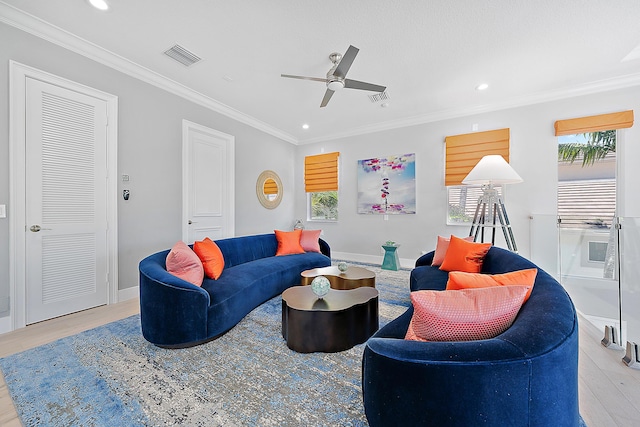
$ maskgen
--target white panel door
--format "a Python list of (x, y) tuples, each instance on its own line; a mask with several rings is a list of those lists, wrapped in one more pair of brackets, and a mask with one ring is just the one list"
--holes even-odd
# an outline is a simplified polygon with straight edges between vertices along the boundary
[(26, 82), (26, 135), (25, 158), (26, 211), (26, 323), (29, 324), (108, 303), (107, 201), (107, 105), (105, 101), (57, 86), (29, 78)]
[(188, 244), (208, 237), (214, 240), (234, 236), (234, 137), (184, 120), (183, 125), (183, 238)]

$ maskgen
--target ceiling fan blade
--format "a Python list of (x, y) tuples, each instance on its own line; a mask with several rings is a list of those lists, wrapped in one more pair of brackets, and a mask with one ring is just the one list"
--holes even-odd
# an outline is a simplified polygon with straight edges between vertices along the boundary
[(334, 91), (330, 89), (327, 89), (324, 96), (322, 101), (320, 107), (325, 107), (328, 103), (334, 93)]
[(346, 75), (360, 49), (354, 47), (354, 46), (350, 45), (340, 61), (336, 69), (333, 74), (333, 75), (344, 79)]
[(299, 76), (293, 75), (281, 74), (281, 77), (299, 79), (306, 80), (317, 81), (326, 83), (328, 79), (324, 78), (319, 78), (311, 77)]
[(387, 88), (384, 86), (377, 85), (345, 78), (344, 83), (344, 88), (354, 89), (365, 90), (377, 92), (384, 92)]

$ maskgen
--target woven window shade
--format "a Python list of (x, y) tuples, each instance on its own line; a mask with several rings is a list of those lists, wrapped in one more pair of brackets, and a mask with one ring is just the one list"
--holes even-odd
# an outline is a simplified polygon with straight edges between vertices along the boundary
[(509, 163), (509, 152), (510, 132), (509, 128), (495, 130), (451, 136), (445, 137), (446, 149), (445, 180), (445, 186), (450, 186), (461, 185), (462, 181), (483, 156), (497, 154), (502, 155), (505, 160)]
[(313, 192), (338, 191), (338, 162), (339, 152), (332, 152), (323, 154), (305, 157), (305, 192)]
[(578, 118), (563, 120), (559, 120), (555, 122), (555, 135), (557, 136), (577, 134), (617, 129), (628, 128), (633, 125), (634, 117), (633, 110)]
[(272, 179), (267, 179), (264, 184), (263, 186), (264, 194), (268, 195), (273, 194), (277, 194), (278, 192), (278, 186), (276, 182)]

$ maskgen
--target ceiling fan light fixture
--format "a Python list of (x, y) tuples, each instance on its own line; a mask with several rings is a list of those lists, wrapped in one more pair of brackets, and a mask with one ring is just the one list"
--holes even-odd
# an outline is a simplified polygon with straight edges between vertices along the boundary
[(340, 80), (331, 80), (333, 81), (329, 81), (327, 84), (328, 89), (333, 90), (331, 91), (336, 91), (340, 90), (344, 88), (344, 82)]

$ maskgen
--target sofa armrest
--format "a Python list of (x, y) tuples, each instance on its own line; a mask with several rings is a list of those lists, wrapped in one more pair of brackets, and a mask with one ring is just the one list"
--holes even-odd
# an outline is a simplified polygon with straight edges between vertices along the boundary
[(331, 258), (331, 254), (330, 247), (328, 243), (322, 239), (319, 239), (319, 244), (321, 252), (321, 253), (330, 258)]
[(181, 347), (207, 338), (207, 322), (210, 299), (209, 294), (203, 289), (168, 273), (163, 265), (152, 260), (146, 259), (141, 261), (139, 266), (140, 274), (140, 311), (142, 331), (144, 337), (150, 342), (162, 347)]
[(424, 266), (430, 266), (433, 260), (433, 258), (435, 251), (432, 251), (428, 253), (423, 255), (417, 259), (415, 263), (415, 267)]

